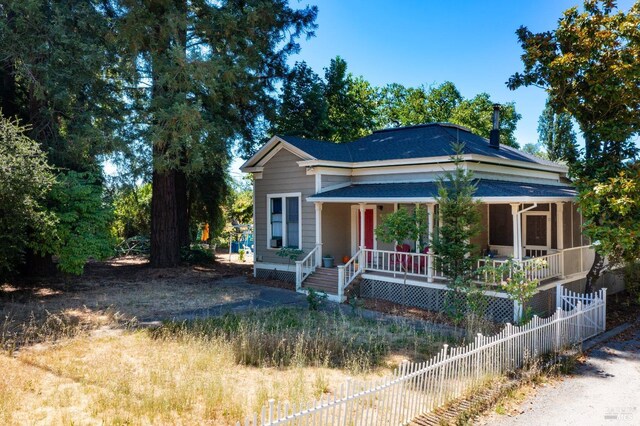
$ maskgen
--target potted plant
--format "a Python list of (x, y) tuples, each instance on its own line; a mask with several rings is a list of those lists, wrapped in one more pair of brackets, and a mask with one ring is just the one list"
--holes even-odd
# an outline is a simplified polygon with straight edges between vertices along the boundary
[(322, 259), (323, 261), (323, 267), (328, 268), (332, 268), (334, 265), (334, 260), (333, 256), (329, 255), (324, 255)]

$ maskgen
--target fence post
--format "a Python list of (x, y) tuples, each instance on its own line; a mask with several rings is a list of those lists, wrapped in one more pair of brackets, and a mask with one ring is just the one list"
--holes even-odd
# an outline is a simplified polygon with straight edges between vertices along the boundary
[(359, 249), (360, 252), (358, 261), (359, 263), (359, 269), (363, 271), (364, 271), (366, 264), (366, 257), (365, 248), (364, 246), (360, 246)]
[(299, 291), (301, 288), (303, 272), (303, 261), (295, 261), (296, 269), (296, 291)]
[(602, 308), (601, 312), (602, 318), (602, 326), (600, 331), (603, 332), (606, 330), (606, 317), (607, 297), (607, 289), (606, 287), (601, 289), (602, 295)]
[(427, 253), (427, 276), (428, 282), (433, 282), (433, 256), (431, 253)]
[(513, 303), (513, 321), (515, 324), (519, 324), (522, 318), (522, 306), (518, 301), (514, 300)]
[(337, 266), (338, 272), (338, 297), (341, 303), (344, 295), (345, 271), (345, 266), (343, 265), (339, 265)]
[(583, 321), (582, 315), (583, 317), (582, 301), (578, 301), (576, 304), (576, 310), (578, 313), (577, 318), (576, 316), (577, 321), (577, 325), (578, 339), (581, 344), (583, 340), (582, 319)]
[(563, 299), (562, 301), (563, 291), (563, 286), (560, 284), (559, 283), (556, 287), (556, 308), (558, 309), (562, 309), (563, 305)]

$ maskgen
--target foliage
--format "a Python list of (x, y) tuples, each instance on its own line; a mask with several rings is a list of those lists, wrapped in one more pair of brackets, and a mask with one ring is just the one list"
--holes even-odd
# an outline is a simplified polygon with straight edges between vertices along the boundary
[(325, 69), (326, 88), (325, 93), (328, 105), (328, 117), (331, 134), (331, 140), (335, 142), (343, 142), (350, 141), (369, 134), (375, 127), (375, 115), (376, 101), (375, 91), (371, 85), (361, 77), (355, 78), (351, 73), (347, 74), (347, 62), (338, 56), (331, 60), (329, 67)]
[(149, 237), (150, 231), (151, 209), (151, 184), (147, 183), (133, 188), (124, 188), (116, 193), (113, 200), (114, 218), (111, 227), (111, 233), (113, 237), (121, 241), (137, 236)]
[(150, 252), (150, 242), (148, 237), (140, 236), (134, 236), (124, 240), (115, 247), (115, 251), (117, 256), (128, 256), (132, 255), (141, 256), (148, 256)]
[(522, 151), (538, 157), (544, 159), (549, 159), (547, 152), (547, 151), (542, 148), (540, 144), (527, 143), (522, 147)]
[(306, 297), (308, 304), (309, 310), (316, 311), (320, 308), (325, 304), (328, 297), (327, 293), (323, 291), (318, 291), (312, 288), (307, 288), (307, 297)]
[[(380, 103), (377, 121), (383, 126), (403, 126), (414, 125), (432, 122), (450, 122), (467, 127), (476, 134), (488, 138), (492, 127), (493, 103), (487, 93), (481, 93), (470, 99), (463, 98), (453, 83), (447, 81), (439, 86), (429, 87), (420, 86), (415, 88), (403, 86), (399, 84), (391, 84), (379, 90)], [(516, 111), (513, 103), (506, 103), (502, 108), (500, 124), (501, 136), (501, 143), (514, 147), (518, 146), (514, 134), (517, 122), (521, 117)]]
[(304, 251), (300, 249), (288, 247), (281, 247), (276, 253), (276, 255), (287, 259), (289, 266), (293, 260), (293, 262), (297, 261), (300, 255), (304, 254)]
[(371, 133), (375, 128), (377, 100), (376, 90), (363, 77), (355, 77), (347, 71), (347, 62), (339, 56), (331, 60), (329, 67), (325, 69), (324, 81), (304, 63), (297, 63), (285, 80), (271, 131), (278, 134), (301, 136), (314, 139), (342, 142), (353, 140)]
[(183, 247), (181, 250), (181, 260), (187, 263), (192, 264), (209, 264), (213, 262), (215, 254), (214, 254), (213, 250), (209, 249), (197, 244), (195, 244), (189, 247)]
[[(618, 11), (615, 1), (585, 0), (582, 13), (576, 6), (564, 12), (556, 30), (535, 34), (523, 26), (517, 32), (523, 51), (524, 72), (514, 74), (507, 83), (510, 89), (531, 85), (545, 88), (549, 96), (549, 104), (556, 113), (568, 113), (577, 121), (585, 141), (584, 155), (571, 165), (572, 174), (578, 179), (580, 203), (588, 205), (589, 190), (594, 184), (603, 183), (618, 176), (628, 160), (635, 158), (637, 151), (632, 139), (640, 130), (640, 63), (637, 59), (640, 55), (640, 1), (633, 4), (627, 13)], [(606, 241), (595, 241), (597, 253), (587, 278), (586, 291), (590, 291), (604, 267), (604, 257), (614, 253), (606, 252), (607, 248), (616, 245)], [(602, 207), (612, 207), (611, 212), (604, 209), (583, 209), (583, 217), (590, 227), (605, 227), (611, 223), (600, 223), (601, 219), (622, 213), (614, 200), (610, 200)], [(638, 217), (633, 208), (623, 213), (625, 217)], [(625, 257), (640, 257), (640, 252), (626, 253)], [(603, 238), (616, 232), (603, 231)], [(635, 250), (637, 245), (627, 246)]]
[(464, 149), (464, 144), (452, 144), (456, 154), (452, 159), (455, 165), (455, 171), (444, 174), (438, 181), (438, 194), (437, 201), (439, 208), (439, 229), (432, 242), (439, 264), (445, 276), (449, 278), (452, 283), (458, 283), (465, 285), (471, 281), (477, 264), (477, 248), (470, 242), (481, 230), (480, 219), (479, 202), (473, 200), (476, 189), (472, 173), (463, 168), (461, 154)]
[(640, 261), (636, 260), (625, 265), (624, 270), (624, 278), (625, 290), (629, 295), (634, 304), (640, 305)]
[(116, 10), (118, 39), (124, 48), (124, 61), (130, 66), (129, 85), (137, 89), (130, 94), (137, 102), (141, 125), (136, 129), (139, 136), (151, 143), (153, 159), (153, 182), (151, 241), (151, 263), (155, 266), (176, 266), (180, 246), (188, 245), (190, 212), (206, 215), (213, 232), (222, 224), (221, 206), (226, 195), (226, 170), (231, 149), (235, 147), (241, 152), (250, 153), (261, 136), (265, 119), (272, 116), (274, 105), (273, 95), (277, 83), (287, 72), (286, 58), (300, 49), (296, 41), (299, 37), (313, 35), (317, 7), (293, 9), (286, 0), (265, 0), (205, 2), (190, 2), (183, 0), (159, 2), (137, 2), (122, 0)]
[(402, 206), (395, 212), (387, 215), (383, 217), (382, 222), (375, 230), (376, 237), (380, 240), (386, 243), (400, 243), (407, 240), (412, 241), (416, 241), (424, 235), (428, 226), (426, 211), (423, 207), (418, 206), (411, 212)]
[(102, 259), (112, 255), (113, 242), (108, 229), (112, 219), (112, 209), (103, 201), (103, 189), (100, 181), (94, 174), (69, 171), (59, 175), (56, 183), (53, 187), (50, 195), (51, 209), (57, 219), (54, 242), (50, 252), (58, 256), (58, 268), (64, 272), (76, 274), (81, 274), (88, 258)]
[(5, 115), (18, 118), (29, 127), (25, 134), (39, 143), (53, 166), (79, 171), (97, 171), (97, 156), (123, 148), (121, 127), (126, 121), (122, 119), (126, 113), (119, 67), (121, 63), (117, 58), (117, 48), (113, 43), (112, 22), (108, 16), (112, 3), (95, 0), (51, 0), (47, 1), (3, 1), (0, 7), (0, 49), (3, 53), (0, 62), (0, 102)]
[(246, 261), (245, 257), (245, 253), (246, 254), (244, 249), (239, 249), (238, 251), (239, 257), (239, 261), (244, 262)]
[(23, 255), (28, 248), (36, 250), (40, 248), (38, 242), (50, 241), (50, 235), (55, 226), (55, 216), (46, 210), (46, 197), (55, 180), (51, 167), (47, 164), (46, 157), (36, 142), (24, 135), (25, 128), (0, 115), (0, 273), (15, 270), (16, 266), (24, 261)]
[(297, 62), (284, 81), (281, 95), (278, 104), (278, 110), (273, 125), (273, 132), (282, 135), (294, 135), (314, 139), (331, 140), (328, 118), (328, 104), (325, 95), (325, 84), (319, 76), (304, 62)]
[(604, 180), (583, 178), (578, 181), (578, 187), (580, 191), (580, 209), (585, 219), (583, 226), (583, 233), (593, 241), (598, 252), (606, 254), (610, 267), (635, 261), (640, 253), (640, 163), (626, 163), (616, 175)]
[[(488, 139), (492, 128), (493, 128), (492, 117), (494, 104), (487, 93), (481, 93), (470, 99), (464, 99), (460, 103), (453, 111), (449, 121), (467, 127), (473, 132)], [(514, 103), (506, 103), (501, 106), (500, 119), (500, 143), (517, 148), (519, 146), (516, 140), (515, 135), (516, 125), (522, 116), (516, 112)]]
[(548, 159), (552, 161), (562, 161), (573, 164), (576, 161), (578, 154), (576, 135), (573, 129), (573, 124), (571, 120), (571, 116), (567, 113), (562, 113), (556, 114), (549, 103), (547, 102), (544, 110), (540, 117), (538, 126), (539, 142), (544, 148)]
[(534, 259), (530, 262), (519, 262), (511, 259), (495, 267), (491, 259), (487, 259), (484, 266), (478, 270), (479, 275), (486, 277), (492, 285), (497, 280), (502, 289), (509, 295), (510, 299), (518, 303), (522, 310), (520, 317), (520, 323), (523, 324), (529, 321), (533, 315), (533, 310), (528, 304), (537, 291), (539, 280), (528, 278), (536, 275), (535, 272), (547, 267), (546, 261), (542, 259)]

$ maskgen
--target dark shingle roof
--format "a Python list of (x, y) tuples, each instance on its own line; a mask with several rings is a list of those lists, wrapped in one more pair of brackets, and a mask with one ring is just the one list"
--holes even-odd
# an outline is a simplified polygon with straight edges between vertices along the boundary
[(320, 160), (351, 162), (359, 162), (434, 157), (449, 157), (455, 154), (451, 145), (455, 142), (461, 142), (465, 144), (464, 154), (477, 154), (502, 159), (557, 166), (558, 164), (544, 160), (502, 144), (499, 149), (490, 147), (487, 139), (481, 137), (460, 126), (444, 123), (432, 123), (421, 125), (381, 130), (351, 142), (338, 144), (330, 142), (319, 141), (283, 135), (282, 139)]
[[(373, 184), (357, 184), (316, 194), (310, 198), (319, 200), (333, 198), (343, 198), (347, 199), (356, 198), (387, 198), (391, 199), (398, 198), (414, 198), (418, 199), (431, 198), (437, 196), (437, 182), (423, 182), (421, 183), (395, 183)], [(519, 197), (530, 197), (561, 198), (574, 197), (578, 194), (572, 187), (566, 186), (549, 185), (481, 179), (476, 179), (477, 188), (475, 196), (479, 198), (498, 197), (510, 198)]]

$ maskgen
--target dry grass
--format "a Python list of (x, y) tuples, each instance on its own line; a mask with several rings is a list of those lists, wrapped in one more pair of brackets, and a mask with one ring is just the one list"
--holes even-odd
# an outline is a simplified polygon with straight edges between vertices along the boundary
[(281, 309), (186, 323), (168, 323), (156, 330), (136, 328), (135, 317), (169, 317), (174, 313), (250, 296), (220, 283), (220, 278), (239, 274), (227, 266), (185, 267), (174, 270), (150, 270), (142, 260), (132, 258), (89, 266), (86, 276), (76, 279), (61, 279), (18, 286), (6, 282), (0, 289), (0, 424), (25, 424), (230, 424), (259, 409), (271, 398), (298, 403), (334, 393), (349, 376), (367, 380), (387, 373), (403, 359), (423, 360), (440, 347), (444, 337), (401, 321), (378, 322), (347, 315), (310, 312), (304, 309)]
[(223, 340), (157, 340), (144, 331), (119, 331), (100, 335), (77, 337), (52, 345), (31, 347), (20, 352), (15, 358), (1, 355), (0, 377), (0, 421), (4, 424), (193, 424), (229, 424), (258, 409), (270, 398), (284, 399), (297, 402), (334, 391), (332, 383), (341, 383), (345, 376), (341, 371), (323, 367), (276, 369), (246, 367), (236, 364), (232, 346)]
[[(398, 360), (406, 357), (411, 346), (417, 356), (425, 356), (432, 350), (422, 345), (422, 352), (415, 352), (417, 338), (425, 338), (424, 333), (396, 321), (375, 326), (360, 318), (290, 308), (188, 323), (167, 324), (156, 330), (101, 328), (90, 332), (80, 324), (58, 327), (43, 326), (38, 333), (40, 343), (24, 346), (12, 356), (7, 353), (0, 355), (0, 423), (9, 424), (230, 424), (259, 409), (271, 398), (298, 403), (334, 393), (348, 376), (368, 379), (389, 373)], [(245, 358), (260, 346), (262, 357)], [(286, 341), (286, 335), (293, 339), (292, 345), (269, 343)], [(437, 339), (427, 339), (435, 348)], [(315, 335), (313, 329), (323, 331)]]

